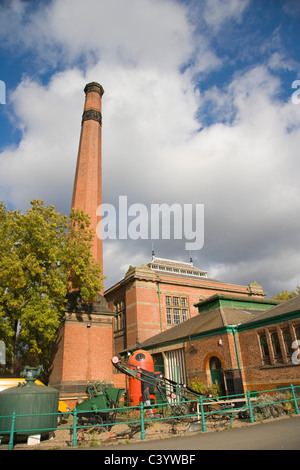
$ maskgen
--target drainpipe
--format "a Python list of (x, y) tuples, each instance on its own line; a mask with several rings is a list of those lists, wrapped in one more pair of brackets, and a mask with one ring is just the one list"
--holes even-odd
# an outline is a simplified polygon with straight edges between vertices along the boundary
[(236, 335), (237, 331), (236, 326), (238, 325), (231, 325), (229, 326), (234, 336), (234, 340), (235, 344), (236, 353), (238, 365), (239, 370), (241, 370), (240, 360), (239, 355), (237, 342)]
[(157, 290), (159, 302), (159, 306), (160, 322), (160, 330), (162, 333), (162, 319), (161, 308), (161, 304), (160, 293), (161, 295), (160, 286), (160, 282), (158, 282), (158, 290)]

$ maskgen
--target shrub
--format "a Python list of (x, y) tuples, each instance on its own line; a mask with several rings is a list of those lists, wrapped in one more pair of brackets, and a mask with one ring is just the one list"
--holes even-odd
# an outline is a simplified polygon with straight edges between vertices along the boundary
[(205, 397), (209, 397), (210, 396), (215, 397), (219, 396), (220, 390), (219, 392), (219, 388), (216, 384), (208, 385), (209, 386), (204, 385), (201, 381), (199, 381), (198, 377), (194, 377), (188, 384), (189, 389), (190, 388), (197, 393), (201, 394)]
[(253, 409), (253, 415), (255, 420), (269, 419), (281, 416), (286, 415), (290, 407), (288, 406), (289, 402), (281, 403), (288, 398), (286, 396), (284, 393), (277, 393), (274, 395), (261, 395), (257, 398), (256, 405)]

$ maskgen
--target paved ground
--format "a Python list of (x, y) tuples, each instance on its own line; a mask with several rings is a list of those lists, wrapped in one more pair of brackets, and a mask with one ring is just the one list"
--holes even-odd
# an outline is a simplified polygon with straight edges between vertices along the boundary
[(231, 429), (218, 432), (208, 433), (200, 433), (196, 435), (188, 436), (152, 441), (112, 446), (105, 448), (105, 453), (113, 453), (114, 450), (127, 452), (138, 450), (149, 450), (159, 452), (169, 450), (180, 452), (182, 451), (201, 450), (300, 450), (300, 415), (292, 418), (287, 418), (272, 422), (255, 424), (241, 428)]

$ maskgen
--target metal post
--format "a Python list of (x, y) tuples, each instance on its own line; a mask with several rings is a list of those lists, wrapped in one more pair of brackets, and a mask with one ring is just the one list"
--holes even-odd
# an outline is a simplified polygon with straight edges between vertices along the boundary
[(14, 444), (14, 433), (15, 427), (16, 413), (14, 410), (12, 417), (12, 422), (11, 426), (10, 437), (8, 446), (8, 450), (13, 450)]
[(248, 404), (249, 409), (250, 421), (252, 423), (254, 423), (254, 419), (253, 414), (251, 402), (250, 393), (248, 389), (246, 392)]
[(202, 430), (204, 432), (208, 431), (207, 430), (205, 421), (205, 417), (203, 403), (203, 398), (200, 394), (199, 400), (201, 413)]
[(295, 406), (296, 414), (299, 414), (299, 410), (296, 397), (295, 394), (294, 386), (291, 384), (290, 386), (292, 393), (294, 401)]
[(176, 402), (180, 403), (180, 394), (179, 377), (179, 365), (175, 365), (177, 366), (174, 366), (174, 373), (176, 377)]
[(140, 411), (141, 427), (141, 440), (144, 440), (145, 438), (145, 434), (144, 417), (144, 406), (143, 402), (140, 402)]
[(76, 407), (73, 411), (73, 432), (72, 447), (76, 447), (77, 445), (77, 410)]

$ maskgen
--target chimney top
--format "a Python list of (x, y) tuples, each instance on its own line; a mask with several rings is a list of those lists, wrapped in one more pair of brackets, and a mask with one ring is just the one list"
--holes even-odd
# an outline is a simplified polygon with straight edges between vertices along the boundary
[(104, 93), (104, 89), (103, 88), (99, 83), (95, 82), (91, 82), (87, 84), (84, 89), (85, 94), (89, 93), (90, 92), (95, 92), (99, 93), (101, 98)]

